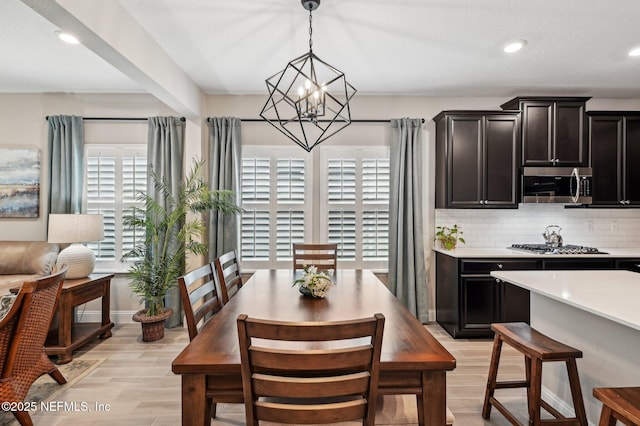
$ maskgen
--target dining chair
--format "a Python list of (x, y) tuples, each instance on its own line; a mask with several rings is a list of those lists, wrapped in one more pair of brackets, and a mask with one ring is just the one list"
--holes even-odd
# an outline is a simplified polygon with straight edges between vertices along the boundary
[[(53, 317), (55, 308), (61, 293), (63, 282), (67, 272), (67, 264), (62, 264), (56, 273), (24, 282), (8, 312), (0, 321), (0, 402), (19, 403), (23, 401), (34, 381), (46, 373), (59, 384), (66, 384), (66, 379), (45, 353), (44, 346)], [(22, 426), (33, 424), (28, 411), (11, 411)]]
[(236, 250), (232, 250), (215, 259), (214, 263), (221, 291), (223, 305), (226, 304), (233, 295), (242, 287), (243, 283)]
[[(223, 307), (220, 291), (216, 283), (213, 269), (210, 262), (189, 272), (178, 279), (180, 293), (185, 314), (190, 341), (196, 337), (199, 331), (209, 319)], [(214, 395), (206, 395), (211, 401), (211, 417), (216, 418), (217, 400)], [(224, 401), (220, 400), (219, 402), (243, 402), (241, 401)]]
[(222, 308), (223, 304), (220, 293), (215, 281), (214, 272), (210, 263), (208, 263), (197, 268), (178, 278), (179, 288), (184, 310), (190, 340), (194, 339), (199, 330), (210, 317)]
[(332, 423), (362, 419), (363, 425), (374, 425), (380, 364), (380, 357), (385, 317), (378, 313), (371, 317), (351, 320), (330, 322), (291, 322), (255, 319), (241, 313), (237, 320), (241, 362), (241, 369), (247, 425), (258, 425), (260, 420), (289, 424), (305, 424)]
[(325, 244), (317, 244), (293, 243), (293, 267), (294, 271), (303, 269), (306, 264), (308, 266), (315, 265), (319, 271), (328, 270), (337, 270), (337, 243)]

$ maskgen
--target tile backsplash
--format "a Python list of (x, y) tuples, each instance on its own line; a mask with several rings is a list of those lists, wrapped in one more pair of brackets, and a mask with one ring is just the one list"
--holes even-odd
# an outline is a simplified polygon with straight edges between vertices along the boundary
[(466, 244), (462, 247), (506, 247), (514, 243), (545, 243), (542, 234), (548, 225), (560, 225), (564, 243), (602, 248), (621, 248), (640, 247), (640, 209), (632, 209), (566, 208), (562, 205), (548, 204), (521, 204), (518, 209), (435, 209), (435, 226), (451, 226), (456, 223), (461, 228)]

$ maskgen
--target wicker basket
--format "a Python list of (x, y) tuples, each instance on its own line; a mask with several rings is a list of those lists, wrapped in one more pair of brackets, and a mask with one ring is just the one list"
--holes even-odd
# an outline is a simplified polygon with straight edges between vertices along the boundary
[(165, 324), (165, 320), (173, 314), (173, 310), (170, 308), (166, 308), (164, 313), (162, 314), (150, 317), (146, 315), (146, 308), (135, 313), (132, 318), (133, 320), (141, 323), (142, 329), (142, 340), (145, 342), (150, 342), (159, 340), (164, 337)]

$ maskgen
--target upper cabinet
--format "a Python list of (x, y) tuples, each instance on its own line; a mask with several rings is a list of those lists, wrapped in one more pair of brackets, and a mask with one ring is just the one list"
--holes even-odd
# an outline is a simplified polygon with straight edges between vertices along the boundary
[(585, 117), (585, 104), (589, 97), (517, 97), (500, 106), (506, 110), (520, 110), (522, 114), (522, 166), (589, 166)]
[(588, 113), (589, 141), (591, 148), (591, 152), (593, 176), (593, 204), (602, 205), (640, 205), (640, 149), (640, 112), (610, 111), (593, 111)]
[(520, 113), (515, 111), (443, 111), (434, 118), (436, 125), (436, 208), (517, 208), (518, 196), (520, 141)]

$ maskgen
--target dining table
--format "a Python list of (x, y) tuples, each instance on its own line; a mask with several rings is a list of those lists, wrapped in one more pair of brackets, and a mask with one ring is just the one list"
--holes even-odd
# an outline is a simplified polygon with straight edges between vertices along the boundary
[(455, 369), (456, 360), (370, 270), (338, 270), (332, 277), (334, 284), (324, 298), (312, 298), (302, 295), (293, 281), (301, 275), (291, 270), (257, 270), (221, 310), (211, 317), (196, 336), (172, 362), (172, 372), (182, 377), (182, 425), (209, 425), (211, 421), (211, 398), (222, 400), (242, 400), (242, 384), (237, 319), (241, 313), (255, 318), (286, 321), (337, 321), (368, 317), (381, 312), (386, 317), (381, 354), (378, 393), (383, 395), (416, 394), (419, 424), (427, 426), (446, 426), (446, 372)]

